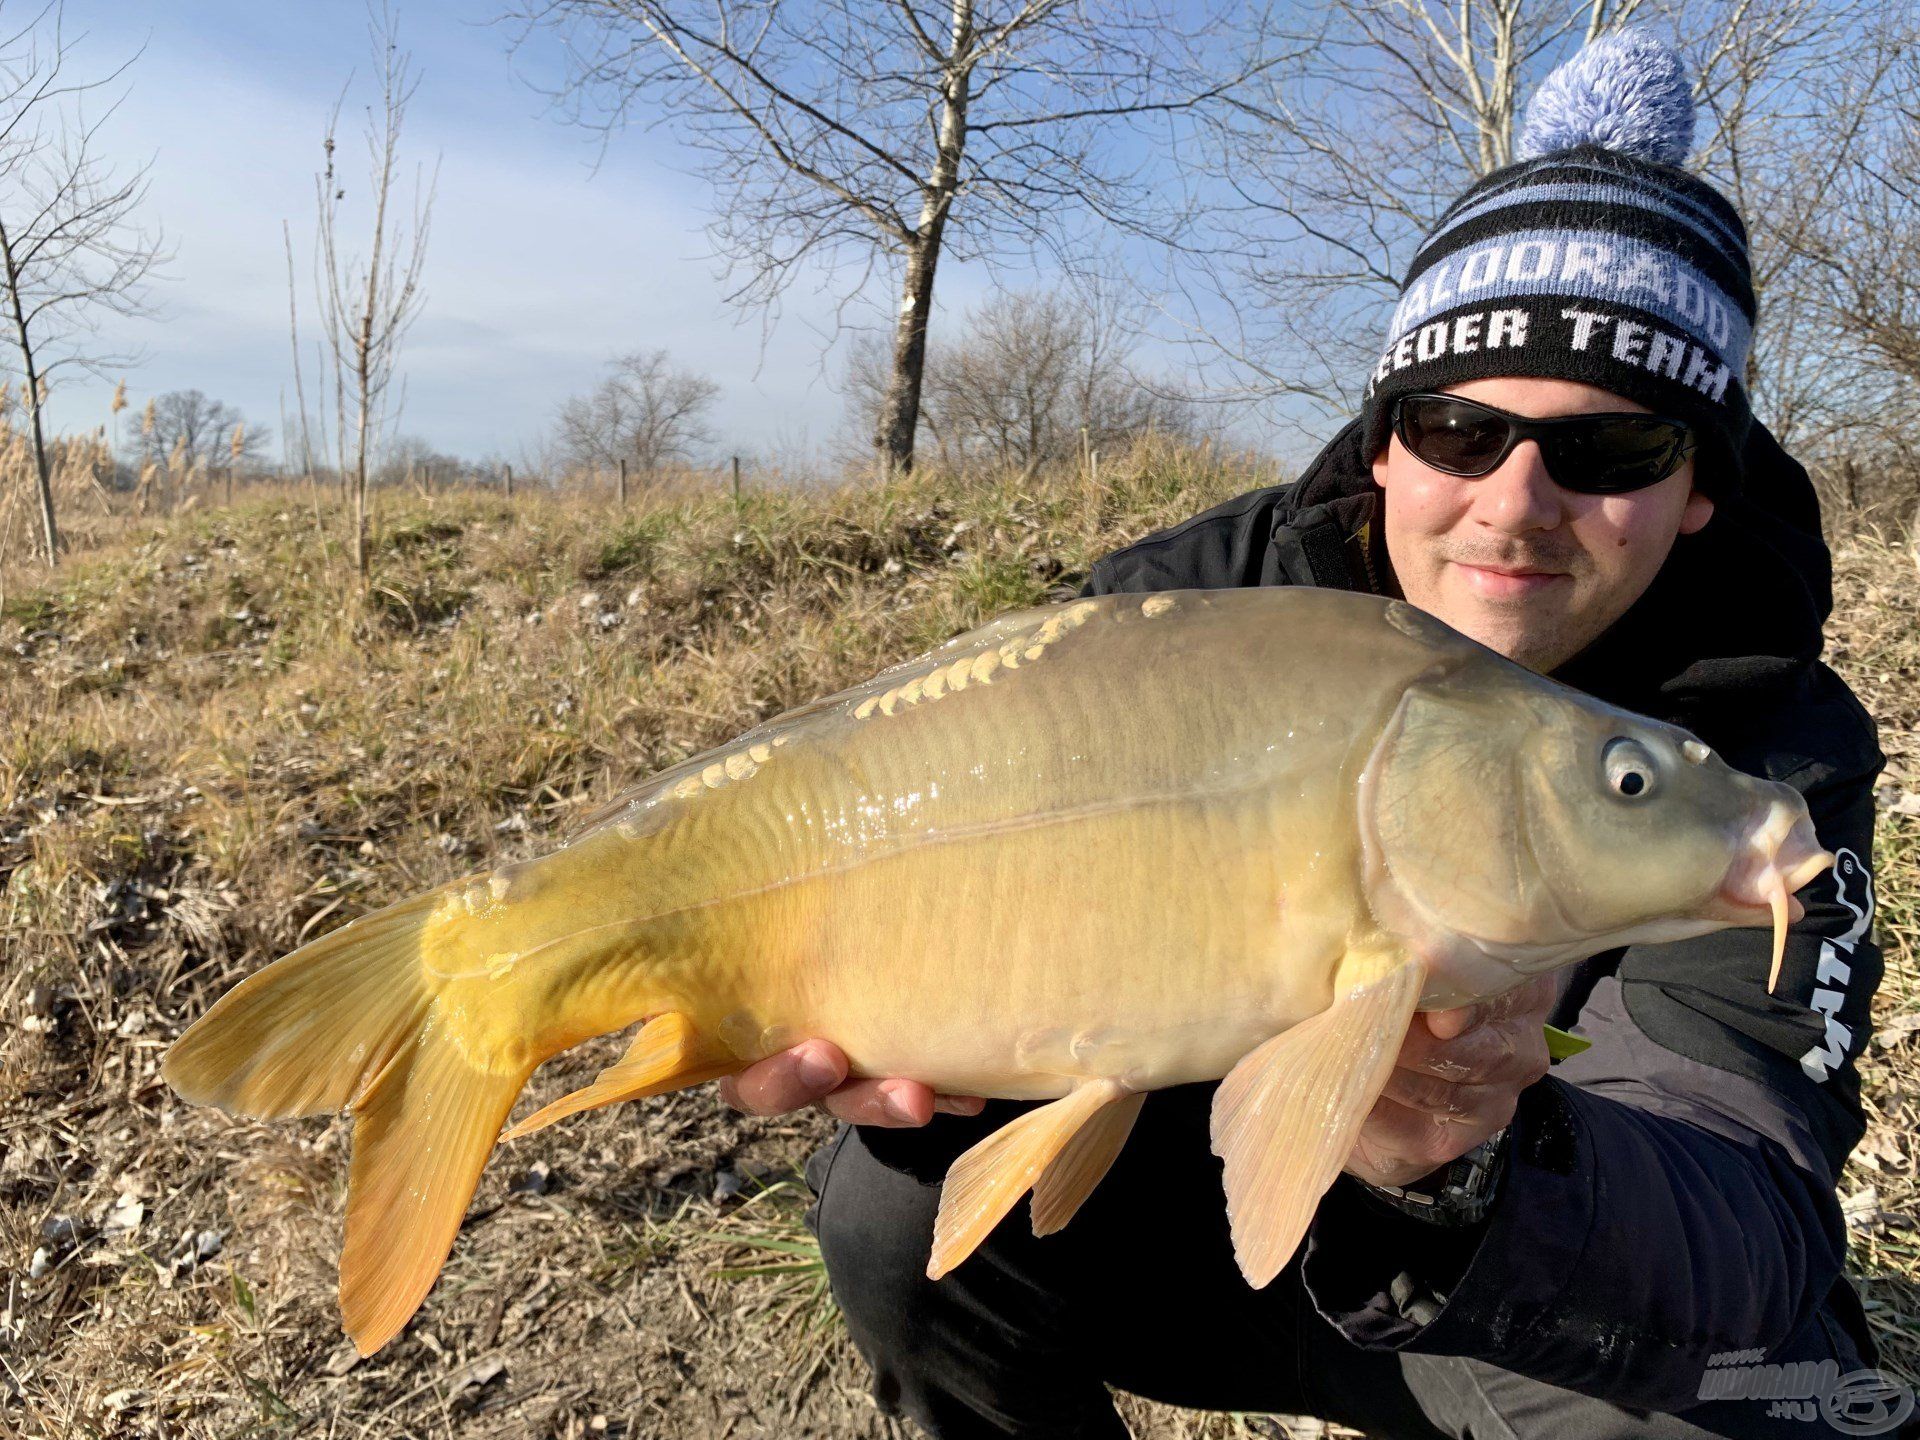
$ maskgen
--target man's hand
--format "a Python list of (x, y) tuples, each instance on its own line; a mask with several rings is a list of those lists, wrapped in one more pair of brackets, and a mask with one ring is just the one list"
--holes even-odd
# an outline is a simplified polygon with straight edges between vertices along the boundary
[(1547, 1074), (1549, 1061), (1543, 1027), (1557, 999), (1562, 974), (1544, 975), (1485, 1004), (1416, 1014), (1384, 1090), (1368, 1116), (1344, 1169), (1359, 1179), (1377, 1185), (1404, 1185), (1454, 1160), (1507, 1125), (1515, 1113), (1520, 1092)]
[[(1542, 1028), (1557, 998), (1561, 975), (1545, 975), (1484, 1005), (1417, 1014), (1380, 1099), (1368, 1116), (1345, 1169), (1369, 1183), (1398, 1185), (1419, 1178), (1469, 1150), (1511, 1121), (1520, 1091), (1547, 1073), (1548, 1057)], [(937, 1113), (977, 1115), (985, 1103), (980, 1097), (937, 1095), (925, 1084), (903, 1078), (847, 1080), (847, 1060), (836, 1045), (809, 1039), (719, 1082), (723, 1101), (746, 1114), (776, 1115), (818, 1104), (835, 1117), (856, 1124), (896, 1127), (924, 1126)]]
[(895, 1127), (923, 1126), (937, 1113), (977, 1115), (985, 1104), (980, 1097), (936, 1095), (927, 1085), (903, 1078), (847, 1080), (848, 1062), (838, 1047), (824, 1040), (807, 1040), (720, 1081), (720, 1096), (729, 1106), (745, 1113), (766, 1116), (786, 1113), (817, 1103), (836, 1118), (855, 1124)]

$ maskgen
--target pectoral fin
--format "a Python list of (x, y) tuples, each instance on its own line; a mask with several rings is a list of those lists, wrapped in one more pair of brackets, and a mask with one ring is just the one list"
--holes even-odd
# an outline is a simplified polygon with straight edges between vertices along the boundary
[[(929, 1278), (938, 1279), (965, 1259), (1052, 1164), (1090, 1119), (1128, 1094), (1116, 1080), (1088, 1080), (1066, 1096), (1020, 1116), (961, 1155), (948, 1170), (943, 1186), (927, 1271)], [(1080, 1197), (1093, 1186), (1088, 1180)], [(1059, 1218), (1063, 1224), (1071, 1206)], [(1071, 1192), (1061, 1189), (1061, 1199)]]
[(1212, 1150), (1224, 1160), (1224, 1182), (1236, 1258), (1247, 1281), (1256, 1288), (1267, 1285), (1289, 1261), (1305, 1233), (1318, 1202), (1341, 1169), (1394, 1064), (1425, 980), (1425, 966), (1407, 959), (1356, 981), (1351, 966), (1344, 969), (1330, 1008), (1271, 1039), (1245, 1056), (1219, 1085), (1211, 1115)]
[(700, 1035), (684, 1014), (669, 1012), (648, 1020), (620, 1061), (602, 1071), (592, 1084), (557, 1099), (509, 1129), (502, 1139), (511, 1140), (535, 1132), (571, 1115), (623, 1101), (637, 1099), (690, 1087), (740, 1070), (744, 1065), (732, 1052)]
[(1103, 1106), (1071, 1137), (1035, 1183), (1031, 1204), (1032, 1229), (1036, 1236), (1046, 1236), (1064, 1227), (1108, 1172), (1127, 1139), (1147, 1095), (1145, 1091), (1128, 1094)]

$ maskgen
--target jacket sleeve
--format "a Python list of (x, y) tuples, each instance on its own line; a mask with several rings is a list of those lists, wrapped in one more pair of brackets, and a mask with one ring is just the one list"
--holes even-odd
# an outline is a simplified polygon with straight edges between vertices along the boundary
[(1156, 532), (1097, 560), (1079, 592), (1080, 597), (1191, 588), (1226, 588), (1278, 583), (1286, 578), (1277, 571), (1273, 540), (1275, 508), (1283, 504), (1290, 486), (1280, 485), (1247, 492), (1168, 529)]
[(1576, 1028), (1594, 1044), (1522, 1094), (1493, 1211), (1475, 1228), (1451, 1232), (1389, 1210), (1344, 1176), (1323, 1202), (1309, 1235), (1302, 1274), (1319, 1313), (1361, 1347), (1466, 1356), (1623, 1405), (1671, 1412), (1700, 1402), (1702, 1378), (1716, 1352), (1776, 1349), (1807, 1323), (1837, 1282), (1845, 1254), (1845, 1228), (1833, 1188), (1842, 1163), (1863, 1130), (1854, 1061), (1869, 1034), (1868, 1007), (1882, 967), (1871, 933), (1872, 778), (1877, 767), (1803, 786), (1818, 834), (1839, 864), (1800, 892), (1808, 914), (1792, 929), (1778, 997), (1764, 992), (1771, 943), (1765, 931), (1745, 929), (1629, 950), (1587, 997)]

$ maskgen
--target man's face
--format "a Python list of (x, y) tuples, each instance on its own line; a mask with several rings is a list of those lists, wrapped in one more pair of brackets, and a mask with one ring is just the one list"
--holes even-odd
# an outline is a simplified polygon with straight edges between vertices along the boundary
[[(1541, 674), (1554, 670), (1594, 641), (1645, 592), (1679, 535), (1699, 531), (1711, 517), (1714, 502), (1694, 489), (1694, 459), (1654, 486), (1623, 495), (1586, 495), (1563, 489), (1549, 477), (1536, 442), (1520, 442), (1497, 469), (1478, 479), (1454, 476), (1428, 467), (1406, 450), (1396, 434), (1373, 462), (1374, 479), (1384, 492), (1384, 537), (1390, 563), (1407, 600), (1474, 639)], [(1445, 390), (1533, 419), (1599, 412), (1648, 412), (1645, 407), (1600, 387), (1560, 379), (1505, 377), (1464, 381)]]

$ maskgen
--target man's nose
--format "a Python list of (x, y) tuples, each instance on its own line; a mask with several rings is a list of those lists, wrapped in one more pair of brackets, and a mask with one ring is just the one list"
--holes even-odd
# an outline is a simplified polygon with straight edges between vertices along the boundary
[(1474, 514), (1484, 524), (1511, 533), (1551, 528), (1563, 520), (1563, 493), (1548, 474), (1538, 443), (1529, 440), (1520, 442), (1497, 469), (1475, 482)]

